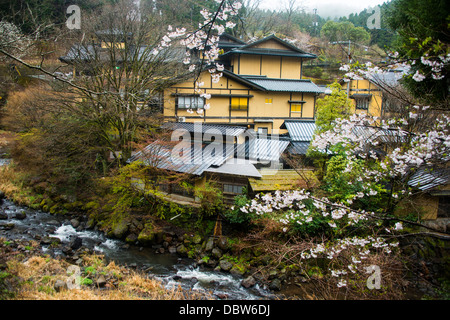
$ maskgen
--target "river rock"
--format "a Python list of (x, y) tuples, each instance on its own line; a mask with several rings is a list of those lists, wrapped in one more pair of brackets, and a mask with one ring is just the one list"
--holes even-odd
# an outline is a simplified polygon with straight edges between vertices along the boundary
[(177, 248), (173, 246), (169, 246), (168, 249), (169, 253), (173, 254), (177, 253)]
[(45, 236), (40, 239), (40, 243), (44, 245), (55, 244), (60, 244), (62, 240), (56, 237), (46, 236)]
[(48, 225), (59, 226), (60, 224), (61, 223), (56, 220), (49, 220), (47, 223)]
[(14, 218), (20, 220), (22, 220), (26, 218), (26, 214), (24, 210), (19, 210), (21, 211), (17, 211), (15, 214)]
[(70, 224), (71, 224), (73, 228), (77, 228), (80, 224), (80, 221), (77, 219), (75, 218), (70, 220)]
[(1, 211), (0, 212), (0, 220), (4, 220), (8, 219), (8, 216), (5, 212)]
[(193, 238), (192, 237), (192, 242), (195, 244), (200, 244), (202, 242), (202, 238), (199, 234), (195, 234)]
[(280, 279), (276, 278), (277, 279), (273, 279), (269, 285), (269, 289), (275, 291), (280, 291), (281, 289), (281, 283)]
[(13, 223), (8, 223), (4, 224), (0, 224), (0, 230), (10, 230), (14, 228), (15, 226), (15, 224)]
[(221, 261), (220, 259), (219, 265), (221, 269), (221, 270), (226, 271), (230, 271), (232, 269), (233, 265), (232, 263), (227, 260), (223, 259)]
[(124, 220), (121, 220), (114, 228), (112, 231), (112, 232), (114, 236), (115, 237), (119, 239), (123, 239), (126, 235), (128, 231), (129, 226), (128, 221)]
[(95, 219), (91, 218), (89, 218), (87, 222), (85, 227), (87, 228), (85, 229), (92, 229), (94, 228), (96, 223), (95, 224)]
[(82, 238), (78, 237), (75, 237), (70, 243), (69, 245), (72, 250), (77, 250), (77, 249), (81, 248), (82, 244)]
[(217, 241), (217, 245), (220, 249), (224, 251), (228, 250), (230, 246), (229, 245), (228, 238), (223, 236), (221, 236)]
[(186, 255), (187, 253), (187, 248), (182, 244), (180, 245), (176, 248), (176, 252), (181, 255)]
[(106, 284), (107, 283), (106, 279), (104, 275), (100, 275), (97, 279), (96, 281), (96, 285), (100, 288), (103, 288)]
[(136, 243), (137, 239), (138, 241), (138, 236), (136, 234), (132, 233), (128, 235), (125, 240), (126, 242), (132, 244)]
[(223, 254), (221, 250), (218, 248), (213, 248), (211, 252), (212, 256), (218, 259), (220, 259), (221, 258)]
[(207, 241), (205, 247), (205, 251), (211, 251), (214, 247), (214, 238), (210, 237)]
[(67, 283), (65, 281), (61, 280), (56, 280), (55, 285), (54, 283), (54, 288), (56, 292), (61, 292), (63, 290), (67, 289)]
[(248, 276), (248, 277), (244, 279), (241, 281), (241, 285), (246, 288), (249, 288), (255, 285), (256, 283), (256, 281), (254, 277), (250, 276)]
[(230, 269), (230, 273), (234, 275), (241, 276), (243, 276), (244, 275), (246, 271), (244, 267), (240, 267), (236, 265), (232, 265), (234, 266)]

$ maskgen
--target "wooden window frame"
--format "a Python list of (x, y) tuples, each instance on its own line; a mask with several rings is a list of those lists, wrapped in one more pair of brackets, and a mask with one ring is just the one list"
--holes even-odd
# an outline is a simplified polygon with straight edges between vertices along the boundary
[[(176, 101), (176, 105), (177, 109), (184, 109), (182, 110), (191, 109), (203, 109), (205, 104), (205, 100), (203, 97), (197, 96), (178, 96)], [(190, 98), (190, 104), (188, 105), (185, 100)], [(183, 102), (181, 104), (180, 101), (182, 98)]]

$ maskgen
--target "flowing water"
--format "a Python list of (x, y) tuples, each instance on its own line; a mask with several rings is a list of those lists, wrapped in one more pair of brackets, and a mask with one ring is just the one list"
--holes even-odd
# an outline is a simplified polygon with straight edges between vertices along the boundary
[[(125, 243), (119, 240), (107, 238), (103, 233), (93, 230), (76, 230), (67, 218), (28, 208), (19, 206), (10, 201), (5, 199), (0, 207), (0, 212), (7, 213), (8, 219), (0, 221), (0, 237), (11, 239), (38, 240), (48, 237), (59, 238), (63, 245), (56, 248), (42, 243), (42, 251), (54, 256), (63, 254), (61, 248), (68, 244), (76, 237), (80, 237), (84, 246), (89, 248), (103, 255), (107, 261), (113, 261), (119, 264), (137, 267), (149, 273), (154, 277), (161, 280), (168, 288), (181, 285), (182, 288), (211, 293), (217, 297), (225, 297), (229, 299), (240, 299), (244, 300), (261, 299), (269, 299), (275, 297), (269, 291), (256, 285), (248, 290), (241, 285), (242, 278), (230, 274), (196, 266), (194, 261), (170, 253), (156, 254), (152, 248), (141, 248), (134, 246), (125, 246)], [(16, 215), (22, 212), (26, 213), (26, 218), (22, 219), (17, 218)]]

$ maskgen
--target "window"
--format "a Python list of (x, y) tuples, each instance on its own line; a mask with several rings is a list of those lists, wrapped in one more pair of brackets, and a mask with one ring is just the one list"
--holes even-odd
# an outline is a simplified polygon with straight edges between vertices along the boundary
[(364, 110), (368, 110), (369, 108), (369, 104), (371, 97), (371, 95), (369, 94), (354, 94), (350, 97), (353, 98), (355, 101), (355, 105), (356, 109)]
[(356, 108), (357, 109), (368, 110), (369, 104), (369, 99), (365, 98), (357, 98), (356, 100), (355, 98)]
[(266, 127), (258, 127), (257, 132), (259, 134), (267, 135), (268, 133), (268, 128)]
[(190, 108), (194, 109), (203, 108), (204, 106), (204, 98), (195, 96), (181, 96), (179, 97), (178, 98), (178, 108), (183, 109), (190, 109)]
[(236, 97), (232, 97), (231, 100), (231, 109), (236, 110), (247, 110), (248, 106), (248, 98)]
[(241, 194), (242, 194), (244, 186), (240, 185), (223, 184), (223, 189), (224, 193)]
[(273, 99), (271, 98), (266, 98), (265, 100), (265, 104), (272, 104), (273, 103)]
[(297, 112), (301, 113), (302, 111), (302, 104), (291, 104), (291, 112)]

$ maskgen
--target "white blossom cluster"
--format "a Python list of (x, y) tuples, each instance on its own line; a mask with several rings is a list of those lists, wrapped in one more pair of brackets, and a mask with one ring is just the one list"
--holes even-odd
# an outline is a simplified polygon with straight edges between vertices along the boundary
[[(325, 198), (321, 199), (311, 196), (311, 194), (302, 190), (295, 190), (281, 191), (277, 190), (273, 194), (269, 193), (262, 195), (256, 195), (254, 199), (248, 204), (239, 209), (245, 213), (251, 212), (257, 215), (262, 215), (277, 212), (276, 219), (286, 226), (283, 231), (287, 231), (289, 226), (295, 223), (300, 225), (311, 222), (318, 216), (322, 216), (331, 228), (335, 228), (345, 225), (353, 225), (374, 215), (374, 213), (353, 210), (338, 203), (334, 203)], [(308, 209), (306, 201), (311, 201), (313, 209)]]
[(340, 265), (345, 267), (345, 269), (336, 269), (330, 268), (331, 277), (338, 279), (337, 287), (342, 287), (347, 286), (347, 281), (345, 277), (350, 274), (355, 274), (359, 272), (364, 272), (365, 269), (363, 261), (367, 259), (372, 252), (380, 252), (388, 254), (392, 252), (392, 248), (398, 247), (399, 243), (397, 242), (387, 242), (385, 238), (369, 236), (363, 238), (355, 236), (337, 240), (326, 244), (320, 243), (302, 252), (301, 259), (324, 258), (331, 260), (336, 260), (342, 257)]
[(17, 26), (12, 23), (4, 21), (0, 21), (0, 49), (5, 49), (16, 57), (20, 58), (26, 55), (28, 49), (33, 41), (29, 37), (24, 35)]

